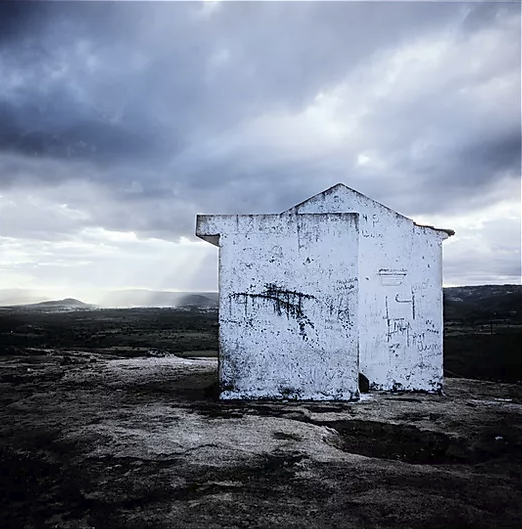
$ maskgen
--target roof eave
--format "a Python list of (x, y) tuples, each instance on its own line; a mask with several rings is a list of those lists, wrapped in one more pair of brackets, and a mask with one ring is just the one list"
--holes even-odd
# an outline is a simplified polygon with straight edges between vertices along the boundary
[(446, 233), (449, 236), (453, 236), (455, 235), (455, 231), (451, 229), (441, 228), (437, 228), (433, 226), (429, 225), (424, 225), (414, 222), (414, 225), (418, 227), (431, 229), (435, 231), (442, 232)]

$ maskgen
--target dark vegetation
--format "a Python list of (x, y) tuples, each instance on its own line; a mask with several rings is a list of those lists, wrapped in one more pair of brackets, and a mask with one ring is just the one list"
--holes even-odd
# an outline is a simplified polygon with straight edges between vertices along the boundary
[(496, 381), (517, 382), (522, 380), (522, 285), (485, 285), (485, 286), (448, 288), (444, 290), (444, 315), (445, 321), (444, 354), (445, 376), (461, 377)]
[(483, 285), (479, 286), (453, 287), (444, 289), (444, 311), (446, 320), (458, 322), (475, 324), (489, 322), (508, 322), (522, 324), (522, 285)]
[[(44, 349), (89, 351), (127, 357), (150, 355), (217, 355), (217, 309), (206, 306), (206, 302), (199, 306), (197, 296), (192, 299), (194, 304), (183, 309), (163, 308), (95, 309), (76, 300), (65, 300), (61, 302), (47, 302), (33, 305), (0, 308), (0, 355), (31, 354), (31, 350), (40, 351)], [(522, 380), (522, 286), (514, 285), (459, 287), (444, 289), (445, 343), (445, 376), (471, 378), (496, 381), (515, 382)]]
[(217, 311), (196, 308), (184, 309), (150, 308), (79, 310), (58, 312), (24, 307), (0, 308), (0, 355), (13, 354), (31, 354), (32, 350), (40, 351), (46, 349), (103, 353), (125, 357), (142, 356), (146, 354), (176, 354), (194, 351), (217, 350)]

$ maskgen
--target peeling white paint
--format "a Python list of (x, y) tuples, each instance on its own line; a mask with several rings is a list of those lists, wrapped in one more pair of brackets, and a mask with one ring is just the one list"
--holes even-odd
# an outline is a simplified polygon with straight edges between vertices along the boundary
[(439, 391), (442, 386), (442, 241), (449, 236), (446, 231), (421, 226), (342, 184), (338, 184), (279, 215), (198, 215), (196, 235), (219, 246), (220, 334), (220, 379), (222, 399), (266, 398), (292, 398), (306, 400), (355, 400), (359, 397), (358, 373), (365, 374), (373, 390)]

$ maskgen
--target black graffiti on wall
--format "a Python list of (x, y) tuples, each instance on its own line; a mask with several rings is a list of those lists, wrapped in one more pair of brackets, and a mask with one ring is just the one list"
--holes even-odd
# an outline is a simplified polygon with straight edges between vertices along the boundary
[(259, 293), (251, 293), (243, 292), (230, 294), (235, 299), (243, 299), (246, 303), (249, 298), (255, 300), (259, 299), (268, 300), (271, 304), (276, 314), (280, 316), (286, 315), (287, 318), (291, 318), (296, 320), (299, 326), (301, 337), (305, 340), (308, 338), (306, 332), (306, 327), (314, 328), (314, 324), (305, 314), (303, 308), (304, 300), (316, 299), (314, 296), (293, 290), (289, 290), (274, 283), (267, 283), (263, 291)]

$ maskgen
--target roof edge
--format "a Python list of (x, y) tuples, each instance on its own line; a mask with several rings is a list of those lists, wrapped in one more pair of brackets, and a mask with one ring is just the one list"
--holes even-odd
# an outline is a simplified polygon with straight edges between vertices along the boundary
[(413, 222), (413, 219), (402, 214), (366, 195), (357, 190), (354, 189), (341, 182), (340, 182), (332, 186), (293, 206), (282, 212), (282, 214), (289, 213), (293, 210), (298, 208), (306, 203), (311, 200), (320, 195), (329, 194), (338, 188), (344, 188), (352, 192), (356, 193), (362, 197), (374, 203), (397, 216), (401, 217), (405, 219)]
[(443, 228), (437, 228), (433, 226), (429, 225), (417, 224), (419, 223), (414, 222), (414, 225), (418, 227), (424, 228), (428, 228), (433, 230), (446, 233), (449, 236), (453, 236), (455, 235), (455, 231), (451, 229)]
[(419, 227), (432, 229), (432, 230), (445, 233), (449, 236), (455, 236), (455, 230), (444, 228), (439, 228), (429, 225), (424, 225), (416, 223), (412, 218), (404, 215), (396, 211), (372, 198), (352, 188), (341, 182), (336, 184), (289, 208), (281, 213), (282, 214), (289, 213), (310, 201), (311, 200), (320, 195), (329, 194), (339, 188), (344, 188), (357, 194), (387, 210), (395, 215), (412, 222), (415, 226)]

